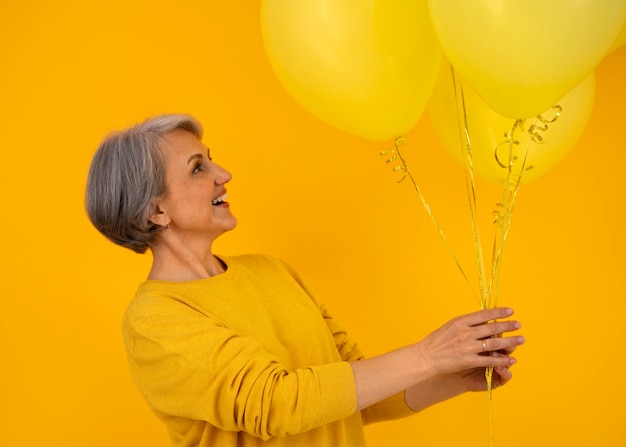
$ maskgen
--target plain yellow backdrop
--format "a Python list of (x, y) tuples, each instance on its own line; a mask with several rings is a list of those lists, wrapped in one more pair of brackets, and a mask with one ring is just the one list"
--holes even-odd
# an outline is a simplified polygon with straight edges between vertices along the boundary
[[(233, 172), (229, 201), (240, 222), (237, 230), (218, 241), (218, 253), (268, 252), (290, 261), (308, 280), (370, 356), (419, 339), (454, 315), (478, 309), (478, 304), (443, 245), (409, 182), (400, 183), (378, 152), (388, 144), (359, 139), (316, 120), (290, 99), (269, 68), (260, 37), (258, 1), (44, 1), (4, 2), (0, 5), (0, 193), (0, 233), (3, 239), (0, 260), (0, 445), (5, 447), (168, 446), (167, 433), (142, 400), (127, 373), (119, 322), (138, 282), (145, 277), (151, 259), (111, 245), (90, 226), (83, 209), (84, 185), (90, 159), (102, 135), (156, 113), (185, 111), (195, 115), (206, 125), (206, 142), (218, 161)], [(500, 303), (514, 307), (528, 341), (518, 352), (513, 382), (493, 395), (494, 446), (562, 445), (615, 447), (626, 445), (624, 359), (626, 283), (625, 153), (626, 46), (608, 56), (597, 68), (597, 95), (593, 115), (581, 141), (555, 169), (521, 189), (505, 254)], [(472, 281), (475, 275), (462, 168), (441, 148), (426, 115), (407, 136), (406, 158)], [(488, 399), (483, 393), (464, 395), (405, 420), (367, 427), (369, 446), (488, 446)], [(478, 183), (480, 224), (486, 240), (491, 231), (489, 219), (499, 193), (493, 186)]]

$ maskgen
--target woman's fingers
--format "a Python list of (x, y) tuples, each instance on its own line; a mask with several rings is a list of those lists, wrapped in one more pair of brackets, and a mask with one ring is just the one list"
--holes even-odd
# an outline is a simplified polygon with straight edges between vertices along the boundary
[[(420, 344), (426, 360), (435, 370), (445, 373), (453, 372), (475, 367), (508, 367), (516, 362), (510, 355), (516, 348), (526, 340), (520, 336), (511, 336), (507, 334), (517, 330), (522, 326), (519, 322), (505, 319), (512, 315), (513, 311), (509, 308), (495, 308), (482, 310), (455, 318), (428, 336)], [(498, 352), (503, 356), (497, 357), (485, 354)]]
[[(480, 355), (480, 359), (475, 359), (483, 365), (502, 368), (509, 367), (517, 361), (509, 355), (515, 351), (516, 347), (524, 343), (526, 339), (522, 336), (503, 336), (503, 334), (515, 331), (521, 328), (521, 324), (515, 320), (495, 321), (491, 318), (495, 315), (512, 314), (510, 309), (505, 308), (503, 309), (489, 309), (495, 312), (480, 311), (474, 314), (468, 314), (466, 323), (473, 322), (482, 321), (482, 323), (472, 325), (469, 329), (473, 332), (476, 341), (472, 342), (475, 350)], [(509, 374), (505, 373), (505, 381)]]
[(524, 338), (520, 336), (514, 337), (502, 337), (504, 333), (512, 332), (521, 329), (521, 323), (515, 320), (497, 321), (497, 319), (509, 317), (513, 314), (513, 310), (509, 308), (496, 308), (492, 309), (487, 309), (466, 315), (460, 318), (463, 323), (471, 327), (477, 340), (479, 341), (479, 352), (490, 352), (499, 351), (506, 355), (511, 354), (519, 344), (524, 343)]
[(492, 385), (494, 389), (504, 385), (509, 382), (512, 378), (513, 374), (508, 368), (504, 367), (494, 367), (494, 374), (493, 378)]
[(524, 343), (526, 339), (522, 336), (515, 336), (511, 337), (501, 337), (481, 339), (477, 341), (480, 345), (478, 348), (478, 352), (483, 353), (496, 352), (500, 352), (508, 355), (514, 351), (516, 347)]
[(504, 355), (511, 355), (515, 350), (517, 346), (517, 345), (514, 346), (502, 349), (498, 351), (494, 351), (497, 352), (498, 352)]
[(513, 315), (514, 311), (510, 308), (488, 308), (490, 309), (485, 309), (465, 315), (462, 318), (468, 326), (475, 326), (482, 325), (490, 321), (500, 319), (507, 318)]
[(517, 321), (513, 320), (507, 321), (500, 321), (488, 323), (485, 323), (479, 326), (473, 326), (472, 328), (475, 332), (475, 334), (478, 339), (487, 338), (498, 336), (501, 336), (503, 333), (516, 331), (521, 328), (521, 324)]
[[(493, 382), (494, 388), (504, 385), (512, 379), (512, 373), (508, 367), (503, 367), (499, 366), (494, 368), (494, 380)], [(495, 357), (503, 357), (504, 355), (497, 352), (494, 352), (490, 354)]]

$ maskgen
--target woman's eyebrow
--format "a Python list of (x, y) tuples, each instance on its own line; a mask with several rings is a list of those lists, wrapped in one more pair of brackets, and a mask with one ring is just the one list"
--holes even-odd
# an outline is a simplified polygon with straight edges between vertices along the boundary
[(189, 164), (196, 159), (202, 159), (203, 157), (204, 156), (200, 153), (196, 153), (198, 154), (194, 154), (188, 158), (187, 163), (188, 164)]

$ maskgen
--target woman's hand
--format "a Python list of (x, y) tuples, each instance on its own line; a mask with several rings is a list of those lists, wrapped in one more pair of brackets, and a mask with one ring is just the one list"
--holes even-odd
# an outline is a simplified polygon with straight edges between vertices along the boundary
[(405, 391), (405, 401), (415, 412), (468, 391), (487, 391), (486, 367), (493, 366), (492, 389), (498, 388), (511, 380), (512, 374), (509, 367), (516, 362), (511, 356), (517, 346), (525, 341), (522, 336), (502, 337), (503, 333), (517, 330), (521, 325), (515, 321), (492, 321), (496, 319), (509, 317), (513, 314), (511, 309), (489, 309), (455, 318), (428, 336), (417, 345), (429, 364), (436, 372), (434, 376), (426, 381), (416, 383)]
[(486, 367), (494, 367), (494, 385), (498, 387), (512, 378), (507, 368), (516, 362), (510, 355), (518, 345), (524, 342), (523, 336), (504, 337), (503, 334), (519, 329), (520, 323), (511, 320), (501, 321), (496, 320), (510, 317), (514, 311), (504, 308), (483, 310), (455, 318), (447, 323), (420, 342), (368, 359), (351, 362), (357, 389), (357, 411), (405, 389), (405, 398), (410, 407), (417, 410), (470, 390), (486, 389), (484, 373)]
[(422, 357), (435, 376), (451, 374), (462, 372), (465, 374), (478, 368), (492, 367), (496, 368), (498, 385), (506, 383), (510, 378), (507, 368), (515, 363), (515, 359), (510, 356), (516, 347), (524, 342), (524, 338), (520, 336), (503, 336), (503, 334), (518, 330), (521, 326), (519, 322), (512, 320), (496, 321), (505, 318), (509, 318), (513, 313), (512, 309), (504, 308), (482, 310), (455, 318), (450, 321), (429, 335), (416, 345)]
[[(414, 411), (420, 411), (432, 405), (449, 399), (468, 391), (486, 391), (488, 388), (485, 374), (486, 368), (480, 367), (434, 377), (424, 382), (419, 383), (405, 390), (405, 400), (408, 406)], [(495, 389), (508, 383), (512, 379), (512, 374), (508, 367), (495, 367), (493, 370), (492, 381), (492, 389)], [(499, 356), (504, 354), (497, 352), (488, 354), (490, 355)]]
[[(470, 369), (447, 375), (443, 380), (449, 384), (449, 386), (462, 392), (469, 391), (485, 391), (488, 389), (485, 372), (487, 368), (480, 367)], [(492, 378), (492, 389), (495, 389), (508, 383), (512, 378), (512, 373), (508, 367), (494, 367)], [(503, 356), (500, 352), (488, 353), (493, 356)]]

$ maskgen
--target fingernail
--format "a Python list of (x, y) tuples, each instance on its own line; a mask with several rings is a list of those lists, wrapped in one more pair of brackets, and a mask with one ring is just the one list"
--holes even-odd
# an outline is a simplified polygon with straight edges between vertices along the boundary
[(510, 308), (506, 308), (505, 313), (508, 315), (512, 315), (514, 312), (514, 310)]
[(509, 362), (511, 365), (516, 363), (517, 360), (515, 358), (511, 358), (510, 357)]
[(526, 341), (524, 337), (523, 336), (519, 336), (518, 338), (517, 336), (517, 342), (518, 344), (522, 344)]
[(514, 324), (514, 328), (517, 329), (521, 328), (521, 326), (522, 326), (520, 322), (515, 322)]

